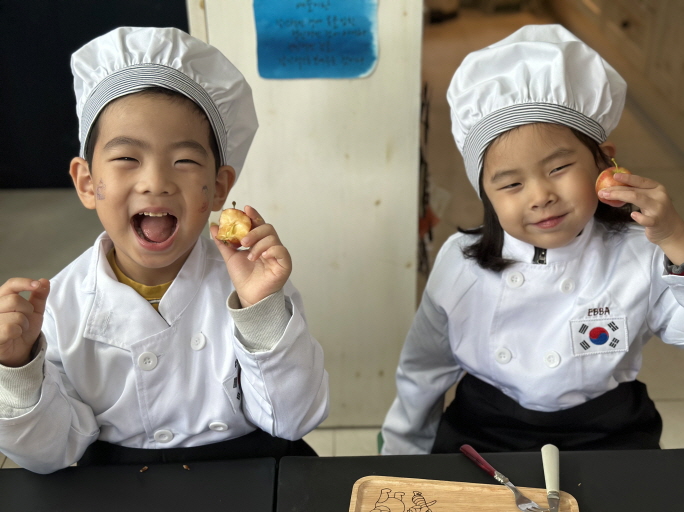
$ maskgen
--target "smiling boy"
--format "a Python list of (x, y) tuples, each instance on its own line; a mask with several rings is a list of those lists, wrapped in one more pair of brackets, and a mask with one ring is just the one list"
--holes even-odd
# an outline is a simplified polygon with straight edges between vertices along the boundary
[[(105, 230), (91, 248), (50, 281), (13, 278), (0, 287), (0, 450), (21, 465), (35, 472), (48, 473), (72, 464), (138, 463), (315, 453), (300, 439), (326, 418), (328, 409), (328, 380), (319, 343), (308, 333), (301, 297), (289, 281), (291, 258), (272, 227), (251, 207), (244, 208), (254, 224), (239, 250), (200, 236), (211, 212), (221, 209), (241, 169), (257, 125), (249, 87), (237, 69), (215, 49), (176, 29), (119, 28), (86, 44), (72, 58), (80, 126), (81, 156), (73, 159), (69, 170), (84, 207), (95, 210)], [(27, 300), (19, 292), (30, 292)]]
[(230, 165), (216, 168), (210, 148), (211, 128), (204, 114), (198, 111), (189, 99), (143, 92), (116, 99), (106, 107), (98, 124), (99, 131), (90, 163), (80, 157), (73, 159), (70, 171), (80, 198), (87, 208), (95, 209), (104, 228), (114, 244), (116, 264), (127, 277), (146, 285), (158, 285), (172, 281), (184, 263), (206, 224), (209, 211), (220, 210), (236, 175)]

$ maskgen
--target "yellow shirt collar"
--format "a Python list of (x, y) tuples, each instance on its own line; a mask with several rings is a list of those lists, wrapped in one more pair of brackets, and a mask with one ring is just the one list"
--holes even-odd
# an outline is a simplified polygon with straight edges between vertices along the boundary
[(116, 263), (115, 256), (115, 251), (113, 248), (108, 252), (107, 257), (108, 261), (119, 282), (129, 286), (132, 288), (144, 298), (157, 310), (160, 301), (164, 294), (169, 288), (173, 281), (163, 284), (150, 286), (139, 283), (131, 279), (122, 272)]

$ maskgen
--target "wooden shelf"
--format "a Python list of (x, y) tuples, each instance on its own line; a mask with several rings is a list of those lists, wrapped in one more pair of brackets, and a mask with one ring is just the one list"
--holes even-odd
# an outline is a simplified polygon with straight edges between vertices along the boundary
[(684, 22), (684, 3), (679, 0), (549, 0), (548, 3), (553, 13), (561, 23), (601, 54), (624, 78), (628, 85), (628, 95), (674, 145), (684, 153), (684, 32), (681, 27)]

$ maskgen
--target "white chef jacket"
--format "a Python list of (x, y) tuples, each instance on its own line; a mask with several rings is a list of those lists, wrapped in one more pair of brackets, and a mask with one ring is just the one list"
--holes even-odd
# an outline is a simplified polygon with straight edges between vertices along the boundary
[(243, 345), (225, 301), (234, 289), (214, 242), (202, 236), (159, 304), (159, 314), (134, 289), (118, 282), (105, 256), (113, 244), (105, 233), (90, 248), (52, 280), (42, 331), (48, 344), (40, 400), (30, 411), (15, 418), (0, 419), (0, 450), (23, 467), (44, 474), (67, 466), (78, 460), (89, 445), (97, 439), (128, 447), (139, 448), (190, 447), (223, 441), (248, 434), (257, 427), (274, 436), (291, 440), (299, 439), (323, 421), (328, 414), (328, 375), (324, 369), (322, 348), (308, 331), (299, 292), (288, 282), (284, 288), (286, 304), (292, 315), (282, 336), (271, 350), (251, 353)]
[(517, 261), (500, 273), (483, 269), (472, 259), (463, 257), (462, 249), (478, 239), (472, 235), (456, 234), (449, 238), (440, 250), (413, 323), (402, 350), (396, 376), (397, 394), (383, 424), (384, 454), (430, 453), (443, 408), (443, 394), (466, 372), (495, 387), (527, 409), (539, 411), (555, 411), (579, 405), (636, 378), (642, 364), (642, 348), (654, 333), (667, 343), (684, 346), (684, 277), (666, 274), (662, 250), (647, 240), (642, 227), (632, 224), (625, 232), (616, 234), (593, 219), (575, 240), (567, 246), (547, 251), (546, 264), (533, 264), (535, 247), (505, 234), (502, 256)]

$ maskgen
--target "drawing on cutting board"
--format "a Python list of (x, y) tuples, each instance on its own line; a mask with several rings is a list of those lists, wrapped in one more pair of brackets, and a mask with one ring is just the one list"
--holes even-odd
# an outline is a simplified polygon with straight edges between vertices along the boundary
[(436, 500), (428, 502), (420, 491), (413, 491), (413, 496), (411, 500), (413, 504), (407, 511), (406, 506), (403, 500), (404, 492), (395, 492), (390, 496), (393, 490), (385, 488), (380, 491), (380, 496), (376, 502), (374, 508), (368, 512), (433, 512), (430, 507), (436, 503)]

